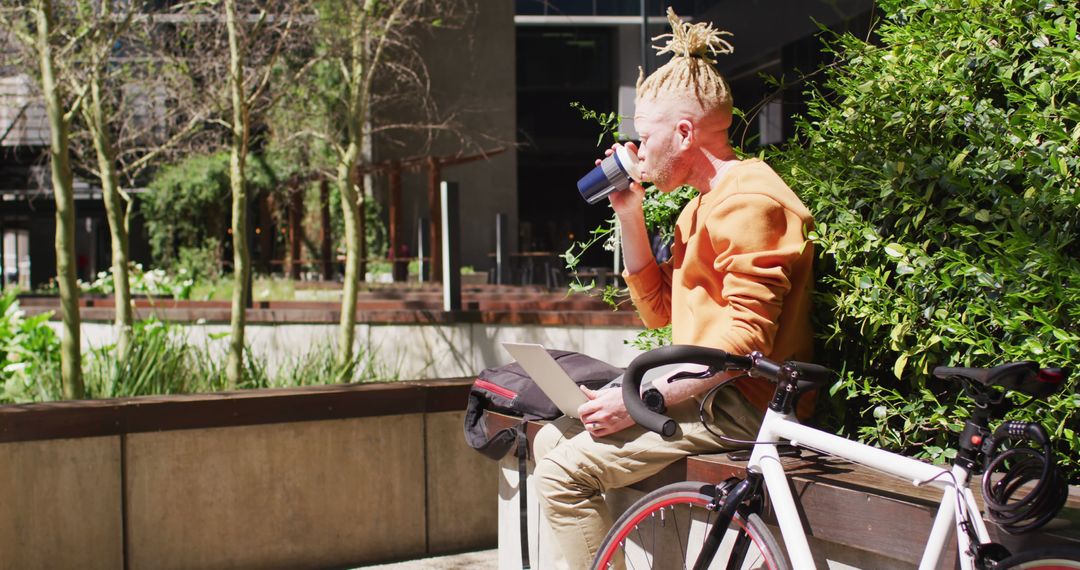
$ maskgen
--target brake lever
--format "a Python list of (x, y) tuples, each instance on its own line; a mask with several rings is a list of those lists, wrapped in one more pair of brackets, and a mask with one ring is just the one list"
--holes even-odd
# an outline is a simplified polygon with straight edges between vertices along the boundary
[(679, 380), (686, 379), (702, 379), (714, 376), (720, 372), (720, 370), (714, 367), (710, 367), (705, 370), (696, 372), (686, 371), (679, 372), (668, 378), (669, 383)]

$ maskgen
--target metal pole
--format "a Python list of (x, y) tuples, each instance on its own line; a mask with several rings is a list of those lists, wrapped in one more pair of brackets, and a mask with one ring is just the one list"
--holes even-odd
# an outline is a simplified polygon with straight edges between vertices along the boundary
[(443, 311), (461, 311), (461, 280), (460, 276), (458, 188), (457, 183), (442, 181), (440, 190), (442, 239), (441, 240), (442, 257)]
[(645, 76), (649, 76), (648, 53), (649, 43), (648, 28), (647, 0), (640, 0), (640, 8), (642, 21), (641, 26), (641, 66), (644, 72)]
[(417, 248), (418, 270), (418, 282), (426, 282), (425, 276), (430, 264), (430, 260), (425, 261), (425, 257), (429, 256), (429, 245), (427, 242), (428, 238), (429, 224), (427, 218), (419, 218), (417, 224)]
[(496, 235), (495, 270), (495, 283), (501, 285), (505, 283), (506, 257), (507, 253), (506, 248), (506, 228), (507, 224), (506, 215), (502, 213), (497, 213), (495, 225)]

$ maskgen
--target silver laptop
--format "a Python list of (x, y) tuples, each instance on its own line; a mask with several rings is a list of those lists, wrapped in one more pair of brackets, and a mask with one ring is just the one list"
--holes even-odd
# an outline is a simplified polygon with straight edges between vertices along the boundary
[(588, 400), (576, 383), (571, 379), (542, 345), (538, 344), (505, 342), (501, 344), (521, 366), (552, 401), (566, 416), (578, 418), (577, 408)]
[[(559, 409), (567, 416), (578, 418), (577, 409), (588, 400), (577, 384), (571, 379), (541, 344), (503, 342), (502, 346), (507, 350)], [(642, 387), (648, 387), (655, 381), (687, 368), (686, 364), (668, 364), (649, 369), (643, 376)], [(604, 387), (621, 387), (621, 375)]]

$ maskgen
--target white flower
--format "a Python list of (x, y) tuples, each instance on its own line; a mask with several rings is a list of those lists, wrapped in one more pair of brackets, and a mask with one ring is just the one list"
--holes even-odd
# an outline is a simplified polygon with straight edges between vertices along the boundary
[(15, 362), (4, 367), (4, 373), (12, 373), (16, 372), (21, 371), (27, 368), (31, 364), (28, 362)]

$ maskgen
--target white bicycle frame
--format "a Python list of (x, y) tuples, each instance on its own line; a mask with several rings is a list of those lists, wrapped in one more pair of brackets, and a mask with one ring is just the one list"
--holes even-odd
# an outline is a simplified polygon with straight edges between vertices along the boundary
[[(943, 489), (943, 495), (918, 569), (931, 570), (938, 568), (950, 530), (955, 533), (961, 570), (974, 570), (974, 560), (967, 553), (972, 545), (969, 535), (960, 525), (966, 520), (972, 520), (979, 543), (990, 541), (988, 532), (969, 486), (970, 472), (956, 465), (950, 469), (931, 465), (802, 425), (792, 416), (767, 410), (756, 441), (789, 440), (793, 445), (810, 449), (850, 461), (911, 482), (914, 486), (931, 485)], [(815, 568), (806, 536), (780, 459), (775, 445), (760, 443), (754, 446), (747, 469), (762, 474), (792, 566), (797, 570)]]

